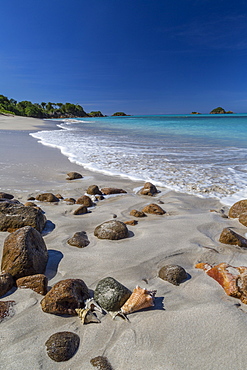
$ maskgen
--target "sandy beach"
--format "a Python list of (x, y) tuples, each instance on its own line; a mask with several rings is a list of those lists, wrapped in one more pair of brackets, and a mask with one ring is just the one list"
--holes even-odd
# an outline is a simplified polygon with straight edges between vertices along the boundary
[[(92, 294), (98, 282), (105, 277), (112, 277), (132, 291), (138, 285), (149, 290), (157, 290), (154, 307), (128, 314), (129, 323), (119, 318), (113, 320), (109, 314), (100, 316), (101, 323), (82, 324), (77, 316), (65, 317), (42, 312), (40, 301), (44, 297), (29, 289), (12, 289), (0, 301), (15, 300), (14, 316), (1, 321), (0, 342), (1, 346), (0, 369), (9, 370), (23, 369), (27, 370), (52, 369), (90, 370), (94, 368), (89, 361), (96, 356), (106, 356), (114, 370), (137, 370), (246, 369), (247, 357), (244, 340), (247, 329), (247, 306), (235, 298), (227, 296), (221, 286), (201, 270), (194, 267), (197, 262), (213, 264), (225, 262), (235, 266), (247, 266), (247, 251), (239, 247), (226, 245), (219, 242), (219, 237), (223, 228), (230, 227), (244, 237), (247, 229), (236, 220), (223, 217), (228, 211), (217, 199), (205, 199), (160, 188), (158, 194), (152, 197), (137, 194), (136, 190), (145, 184), (118, 177), (113, 177), (91, 172), (71, 162), (56, 149), (41, 145), (28, 134), (37, 130), (55, 127), (52, 122), (22, 117), (0, 116), (0, 156), (1, 160), (0, 191), (10, 193), (23, 204), (29, 197), (44, 192), (60, 193), (64, 198), (71, 197), (77, 199), (86, 193), (88, 186), (95, 184), (101, 187), (123, 188), (128, 193), (106, 197), (96, 203), (89, 213), (75, 216), (72, 212), (79, 206), (69, 204), (62, 200), (55, 204), (36, 201), (55, 228), (43, 236), (49, 255), (46, 272), (49, 288), (62, 279), (77, 278), (83, 280)], [(45, 343), (52, 334), (62, 331), (71, 331), (80, 337), (79, 349), (69, 361), (57, 363), (48, 358)], [(102, 240), (94, 236), (94, 227), (115, 217), (120, 221), (138, 220), (138, 224), (134, 226), (128, 225), (129, 237), (121, 240)], [(159, 268), (168, 264), (181, 265), (189, 275), (187, 280), (176, 286), (158, 277)], [(159, 204), (165, 211), (164, 215), (149, 215), (143, 218), (135, 218), (129, 214), (132, 209), (142, 210), (144, 206), (151, 203)], [(76, 248), (66, 242), (77, 231), (85, 231), (91, 244), (84, 248)], [(84, 178), (71, 181), (66, 180), (66, 174), (72, 171), (80, 172)], [(9, 232), (0, 232), (0, 251), (1, 255), (4, 242)]]

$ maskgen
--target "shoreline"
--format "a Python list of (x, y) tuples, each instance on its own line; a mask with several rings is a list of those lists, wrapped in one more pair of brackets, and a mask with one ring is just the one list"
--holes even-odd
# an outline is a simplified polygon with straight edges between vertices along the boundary
[[(36, 201), (56, 228), (43, 237), (49, 252), (49, 259), (46, 272), (49, 288), (61, 280), (71, 278), (82, 279), (93, 293), (99, 280), (110, 275), (131, 290), (137, 285), (150, 290), (157, 290), (154, 308), (135, 312), (129, 315), (130, 324), (120, 319), (114, 320), (108, 315), (103, 316), (99, 324), (82, 325), (78, 317), (64, 317), (45, 313), (41, 310), (40, 302), (43, 297), (29, 289), (18, 289), (8, 292), (0, 301), (15, 300), (14, 316), (1, 322), (1, 360), (0, 369), (14, 370), (21, 369), (29, 370), (38, 369), (93, 369), (89, 359), (98, 356), (106, 356), (114, 370), (134, 369), (139, 370), (186, 370), (197, 369), (199, 362), (201, 370), (213, 368), (222, 369), (231, 368), (244, 369), (247, 359), (244, 339), (247, 328), (247, 308), (237, 299), (226, 295), (220, 285), (202, 271), (195, 269), (195, 263), (202, 262), (214, 264), (225, 262), (235, 266), (247, 266), (247, 253), (241, 248), (220, 243), (219, 236), (223, 228), (230, 227), (244, 236), (247, 229), (236, 220), (222, 217), (222, 205), (217, 199), (204, 198), (160, 188), (161, 192), (152, 197), (136, 194), (133, 189), (143, 186), (143, 182), (134, 182), (130, 180), (91, 172), (78, 165), (71, 163), (59, 150), (40, 144), (29, 135), (30, 131), (44, 128), (47, 122), (26, 118), (16, 121), (9, 116), (3, 122), (0, 115), (0, 154), (2, 169), (0, 180), (0, 190), (13, 194), (20, 202), (25, 203), (30, 195), (35, 196), (42, 192), (60, 193), (64, 197), (78, 198), (85, 193), (89, 185), (95, 184), (101, 187), (113, 187), (125, 189), (128, 193), (108, 197), (98, 202), (87, 214), (76, 216), (72, 213), (78, 206), (61, 201), (55, 204)], [(93, 235), (95, 227), (103, 222), (114, 219), (124, 222), (135, 218), (129, 214), (132, 209), (140, 210), (149, 203), (159, 204), (166, 212), (163, 216), (153, 215), (136, 219), (139, 223), (135, 226), (128, 225), (130, 237), (117, 241), (99, 239)], [(50, 335), (62, 331), (69, 331), (79, 334), (81, 344), (76, 354), (68, 362), (56, 363), (47, 356), (45, 344)], [(158, 271), (164, 264), (176, 264), (182, 266), (188, 274), (188, 279), (178, 286), (158, 278)], [(91, 243), (82, 249), (68, 245), (67, 240), (77, 231), (85, 231)], [(66, 180), (66, 174), (71, 171), (80, 172), (84, 178), (71, 181)], [(4, 242), (8, 232), (0, 232), (0, 250), (1, 256)]]

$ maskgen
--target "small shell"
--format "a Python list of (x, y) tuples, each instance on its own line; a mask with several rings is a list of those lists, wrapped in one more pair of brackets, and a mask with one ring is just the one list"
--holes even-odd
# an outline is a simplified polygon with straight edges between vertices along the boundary
[(124, 314), (129, 314), (136, 311), (149, 307), (154, 306), (154, 297), (156, 293), (156, 290), (150, 291), (149, 291), (138, 286), (137, 285), (133, 292), (129, 298), (121, 308), (121, 312)]
[(90, 309), (92, 311), (98, 311), (103, 314), (104, 313), (102, 308), (97, 304), (93, 298), (92, 298), (85, 300), (85, 307), (86, 309)]
[(75, 309), (76, 312), (80, 318), (83, 324), (86, 324), (91, 322), (100, 323), (100, 321), (97, 317), (93, 312), (92, 310), (88, 309)]

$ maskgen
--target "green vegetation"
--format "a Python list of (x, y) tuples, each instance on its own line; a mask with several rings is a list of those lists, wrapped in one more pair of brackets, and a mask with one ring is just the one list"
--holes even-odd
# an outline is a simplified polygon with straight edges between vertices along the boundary
[(112, 115), (113, 116), (126, 116), (128, 115), (123, 112), (117, 112)]
[(42, 102), (41, 104), (35, 103), (28, 101), (24, 101), (18, 102), (13, 99), (8, 99), (5, 95), (0, 95), (0, 113), (7, 114), (14, 114), (18, 115), (39, 118), (56, 118), (83, 117), (88, 116), (81, 106), (77, 104), (77, 105), (69, 103), (57, 103), (47, 102), (49, 103)]
[(212, 114), (225, 114), (226, 113), (224, 109), (222, 107), (218, 107), (214, 109), (209, 113)]
[(93, 111), (87, 114), (90, 116), (93, 117), (104, 117), (104, 116), (101, 111)]

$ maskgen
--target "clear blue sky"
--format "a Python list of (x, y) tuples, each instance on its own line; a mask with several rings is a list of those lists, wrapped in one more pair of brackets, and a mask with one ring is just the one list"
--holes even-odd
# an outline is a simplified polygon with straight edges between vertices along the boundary
[(188, 113), (192, 111), (207, 112), (218, 106), (237, 112), (247, 112), (247, 0), (56, 0), (10, 0), (1, 2), (0, 77), (0, 93), (17, 101), (28, 100), (35, 102), (69, 102), (82, 105), (86, 111), (101, 110), (103, 114), (111, 114), (117, 111), (123, 111), (129, 114), (147, 114)]

